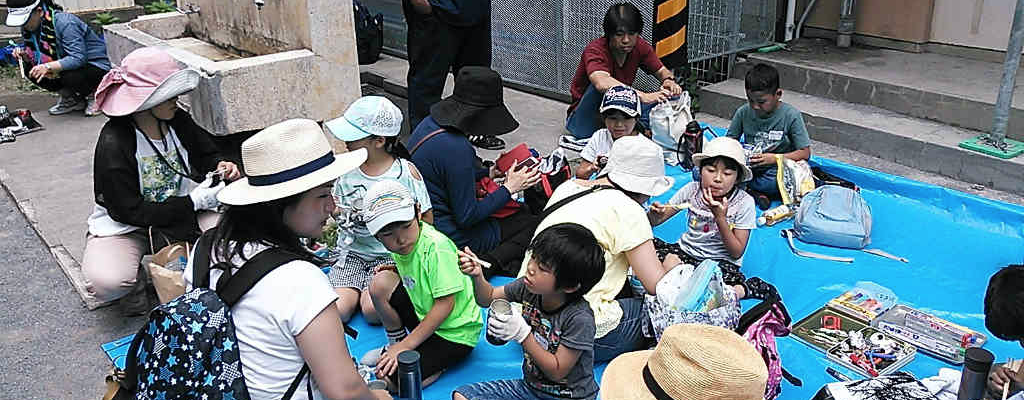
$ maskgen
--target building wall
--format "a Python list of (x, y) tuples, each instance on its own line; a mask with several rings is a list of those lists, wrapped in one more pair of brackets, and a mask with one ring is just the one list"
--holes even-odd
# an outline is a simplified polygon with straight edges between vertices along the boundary
[[(938, 0), (857, 0), (854, 12), (856, 18), (855, 33), (860, 34), (915, 43), (925, 43), (931, 39), (933, 7)], [(818, 0), (805, 22), (805, 26), (831, 30), (837, 29), (842, 0)], [(798, 18), (808, 2), (807, 0), (798, 0)], [(1004, 2), (1008, 0), (988, 0), (992, 2)]]
[(1015, 1), (1005, 0), (935, 0), (935, 6), (932, 22), (931, 42), (981, 48), (1000, 51), (1005, 51), (1009, 37), (1015, 5)]
[(77, 12), (103, 10), (131, 7), (135, 5), (133, 0), (57, 0), (57, 3), (64, 7), (67, 12)]

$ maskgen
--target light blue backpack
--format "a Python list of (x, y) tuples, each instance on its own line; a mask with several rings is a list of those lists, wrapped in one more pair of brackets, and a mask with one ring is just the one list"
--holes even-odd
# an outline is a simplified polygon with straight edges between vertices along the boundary
[(806, 194), (803, 198), (795, 216), (794, 229), (797, 238), (804, 242), (851, 249), (863, 249), (870, 243), (872, 220), (870, 207), (857, 191), (835, 185), (824, 185)]

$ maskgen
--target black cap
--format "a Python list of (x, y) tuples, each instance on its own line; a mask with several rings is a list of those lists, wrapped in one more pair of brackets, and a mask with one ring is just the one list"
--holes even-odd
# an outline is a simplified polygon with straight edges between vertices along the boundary
[(413, 350), (406, 350), (401, 353), (397, 356), (397, 360), (400, 366), (405, 365), (417, 365), (420, 359), (420, 355), (417, 351)]

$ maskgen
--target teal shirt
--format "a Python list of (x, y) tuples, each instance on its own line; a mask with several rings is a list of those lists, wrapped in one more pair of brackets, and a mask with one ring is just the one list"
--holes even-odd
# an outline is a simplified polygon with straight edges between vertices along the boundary
[(779, 107), (771, 114), (764, 118), (759, 118), (749, 104), (739, 107), (733, 117), (727, 135), (744, 143), (752, 145), (762, 153), (775, 153), (782, 154), (805, 148), (810, 146), (810, 139), (800, 111), (787, 103), (780, 103)]

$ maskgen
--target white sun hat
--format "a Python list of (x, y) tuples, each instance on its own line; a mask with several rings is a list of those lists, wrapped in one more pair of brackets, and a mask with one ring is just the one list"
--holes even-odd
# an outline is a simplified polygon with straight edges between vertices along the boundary
[(665, 176), (664, 156), (660, 146), (642, 135), (623, 137), (613, 142), (612, 148), (609, 153), (607, 166), (600, 172), (599, 176), (607, 175), (612, 182), (627, 191), (652, 196), (658, 196), (672, 187), (675, 179)]

